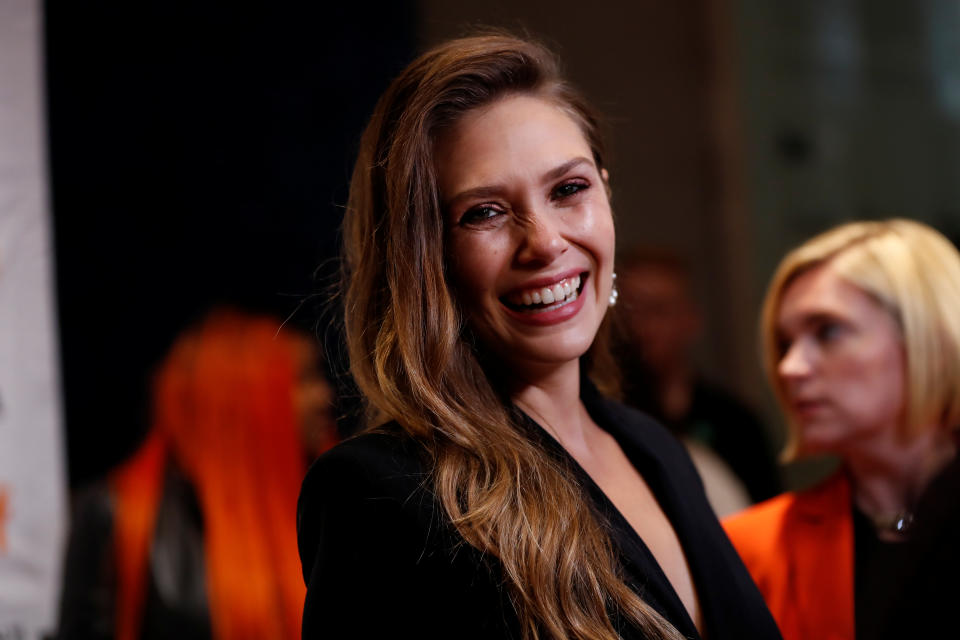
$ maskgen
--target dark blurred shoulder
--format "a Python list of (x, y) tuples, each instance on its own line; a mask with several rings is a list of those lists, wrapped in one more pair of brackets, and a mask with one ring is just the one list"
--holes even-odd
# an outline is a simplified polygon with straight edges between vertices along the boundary
[(376, 543), (376, 537), (390, 530), (396, 537), (393, 542), (408, 538), (411, 548), (423, 545), (436, 520), (438, 510), (432, 491), (428, 490), (430, 477), (423, 448), (394, 425), (389, 424), (375, 431), (366, 432), (344, 441), (319, 457), (310, 468), (302, 484), (297, 511), (298, 544), (306, 580), (318, 561), (318, 550), (368, 547)]
[(59, 616), (59, 638), (63, 640), (80, 639), (113, 638), (114, 632), (116, 580), (115, 573), (113, 547), (114, 504), (107, 482), (102, 481), (78, 490), (73, 499), (70, 532), (64, 566)]
[(322, 494), (332, 491), (368, 498), (406, 498), (412, 490), (421, 486), (428, 476), (423, 448), (392, 422), (374, 431), (365, 432), (342, 442), (318, 458), (308, 471), (301, 490), (300, 507), (301, 511), (305, 500), (315, 493)]

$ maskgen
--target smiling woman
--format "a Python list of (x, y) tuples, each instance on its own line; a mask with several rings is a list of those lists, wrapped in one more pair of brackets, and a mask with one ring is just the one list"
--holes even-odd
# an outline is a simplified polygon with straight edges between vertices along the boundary
[(607, 380), (602, 336), (612, 293), (615, 236), (603, 150), (594, 114), (560, 77), (551, 53), (536, 44), (498, 34), (451, 41), (426, 53), (408, 66), (382, 97), (363, 136), (344, 223), (346, 332), (352, 372), (370, 407), (370, 429), (323, 456), (305, 478), (299, 509), (299, 546), (307, 588), (303, 637), (533, 638), (713, 638), (778, 638), (774, 623), (707, 504), (700, 481), (682, 447), (650, 420), (600, 396), (590, 379)]
[(440, 137), (437, 146), (438, 183), (448, 228), (448, 243), (453, 284), (479, 338), (519, 377), (534, 382), (539, 365), (579, 367), (577, 359), (589, 349), (607, 310), (612, 280), (615, 235), (605, 180), (579, 127), (556, 103), (523, 94), (504, 97), (484, 108), (471, 111)]

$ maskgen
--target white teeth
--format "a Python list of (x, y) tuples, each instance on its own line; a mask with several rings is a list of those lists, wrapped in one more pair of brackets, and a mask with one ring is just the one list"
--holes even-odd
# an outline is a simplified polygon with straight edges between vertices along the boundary
[(536, 289), (530, 289), (509, 296), (509, 300), (514, 304), (528, 306), (541, 304), (548, 305), (576, 299), (576, 294), (581, 284), (581, 279), (579, 275), (564, 280), (553, 285)]

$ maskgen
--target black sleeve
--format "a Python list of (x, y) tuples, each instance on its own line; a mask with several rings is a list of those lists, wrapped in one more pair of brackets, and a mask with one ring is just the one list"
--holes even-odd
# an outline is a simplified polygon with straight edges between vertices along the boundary
[(298, 506), (298, 543), (307, 590), (303, 620), (303, 638), (370, 638), (405, 637), (416, 630), (417, 600), (427, 594), (412, 594), (421, 582), (418, 554), (427, 553), (427, 531), (419, 523), (424, 492), (416, 492), (416, 482), (408, 470), (398, 469), (389, 454), (359, 447), (334, 449), (315, 463), (305, 479)]
[(115, 634), (116, 577), (113, 553), (113, 507), (108, 487), (104, 484), (86, 489), (78, 496), (72, 520), (65, 562), (59, 617), (58, 639), (63, 640), (100, 640), (113, 638)]
[(454, 533), (430, 487), (429, 476), (414, 446), (400, 445), (395, 438), (377, 434), (357, 437), (333, 449), (314, 463), (303, 484), (298, 509), (298, 543), (307, 589), (303, 619), (303, 640), (322, 638), (347, 638), (359, 640), (388, 638), (449, 639), (467, 640), (519, 638), (519, 626), (498, 565)]

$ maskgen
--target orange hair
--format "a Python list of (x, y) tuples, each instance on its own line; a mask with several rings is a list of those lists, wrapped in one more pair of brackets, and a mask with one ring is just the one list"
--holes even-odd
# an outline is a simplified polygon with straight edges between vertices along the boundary
[(280, 331), (276, 320), (225, 311), (213, 313), (196, 329), (179, 338), (156, 376), (154, 391), (154, 425), (140, 451), (110, 479), (116, 501), (114, 533), (118, 576), (117, 637), (121, 640), (137, 638), (144, 605), (149, 554), (168, 456), (173, 456), (195, 488), (203, 516), (208, 601), (214, 637), (223, 640), (299, 638), (304, 589), (297, 552), (295, 524), (296, 501), (306, 466), (292, 400), (296, 377), (293, 338)]

